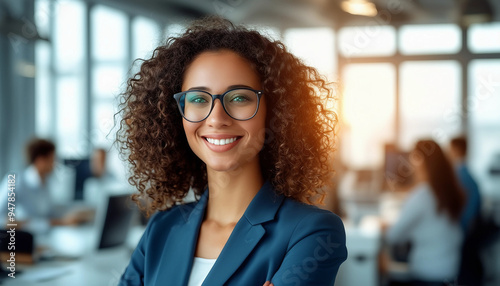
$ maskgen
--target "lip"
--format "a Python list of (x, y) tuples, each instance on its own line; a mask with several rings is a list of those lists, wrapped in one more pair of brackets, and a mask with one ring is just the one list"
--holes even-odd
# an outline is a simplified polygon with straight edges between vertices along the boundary
[[(239, 142), (242, 137), (242, 136), (235, 135), (219, 134), (209, 134), (211, 135), (207, 135), (201, 136), (203, 140), (209, 149), (215, 152), (225, 152), (230, 150), (236, 146)], [(208, 142), (206, 138), (219, 139), (226, 139), (235, 138), (237, 139), (233, 142), (228, 144), (222, 145), (216, 145), (209, 142)]]

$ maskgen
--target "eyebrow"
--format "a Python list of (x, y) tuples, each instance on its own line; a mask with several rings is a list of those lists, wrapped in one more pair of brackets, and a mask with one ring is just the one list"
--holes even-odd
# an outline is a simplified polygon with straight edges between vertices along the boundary
[[(227, 86), (226, 91), (229, 90), (239, 88), (247, 88), (254, 89), (253, 87), (246, 85), (242, 84), (239, 84), (235, 85)], [(195, 87), (192, 87), (187, 90), (195, 90), (210, 91), (210, 88), (203, 86), (199, 86)]]

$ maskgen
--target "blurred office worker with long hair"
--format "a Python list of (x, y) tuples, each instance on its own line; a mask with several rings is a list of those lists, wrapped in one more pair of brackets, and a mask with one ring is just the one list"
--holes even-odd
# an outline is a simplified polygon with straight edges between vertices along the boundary
[(411, 161), (414, 165), (416, 185), (402, 208), (401, 213), (396, 223), (388, 230), (386, 238), (390, 244), (405, 242), (411, 242), (411, 249), (409, 255), (409, 270), (415, 286), (433, 286), (446, 285), (453, 282), (457, 278), (460, 261), (460, 257), (463, 235), (460, 225), (460, 219), (465, 200), (464, 192), (460, 187), (451, 165), (439, 145), (431, 140), (418, 141), (410, 156)]

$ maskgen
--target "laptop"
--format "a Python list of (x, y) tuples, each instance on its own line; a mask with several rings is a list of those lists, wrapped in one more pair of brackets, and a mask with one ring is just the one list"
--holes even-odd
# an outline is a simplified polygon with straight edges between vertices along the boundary
[(53, 228), (48, 238), (48, 244), (51, 248), (40, 255), (42, 260), (68, 260), (77, 259), (92, 252), (122, 245), (126, 242), (133, 218), (137, 211), (137, 209), (131, 200), (129, 194), (121, 194), (117, 195), (109, 195), (96, 210), (95, 220), (93, 225), (71, 226), (62, 226)]

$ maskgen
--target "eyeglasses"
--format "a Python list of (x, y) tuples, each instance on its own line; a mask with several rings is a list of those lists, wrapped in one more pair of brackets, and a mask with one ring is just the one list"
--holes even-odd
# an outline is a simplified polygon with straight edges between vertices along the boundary
[(254, 90), (250, 88), (237, 88), (235, 89), (231, 89), (222, 94), (213, 95), (208, 92), (200, 90), (190, 90), (174, 94), (173, 96), (177, 102), (180, 112), (184, 119), (194, 123), (203, 121), (211, 114), (216, 99), (219, 99), (226, 113), (233, 119), (243, 121), (253, 118), (257, 113), (261, 97), (263, 92), (258, 90)]

